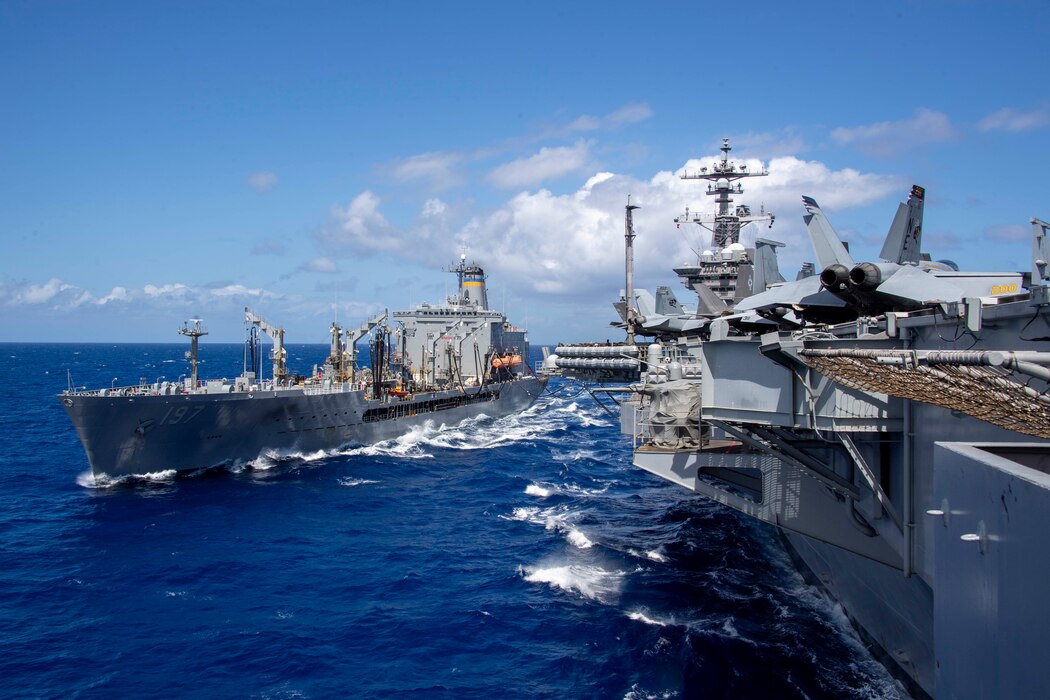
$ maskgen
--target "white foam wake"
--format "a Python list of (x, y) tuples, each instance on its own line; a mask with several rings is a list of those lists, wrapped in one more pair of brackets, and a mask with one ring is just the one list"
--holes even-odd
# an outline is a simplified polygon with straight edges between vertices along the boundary
[(545, 583), (555, 588), (606, 604), (614, 604), (619, 597), (626, 574), (622, 571), (608, 570), (595, 565), (568, 563), (567, 564), (527, 567), (519, 567), (519, 572), (525, 580), (531, 583)]
[(616, 481), (611, 481), (599, 487), (593, 488), (582, 487), (574, 483), (558, 484), (540, 481), (531, 483), (525, 488), (524, 494), (543, 498), (547, 498), (555, 494), (577, 497), (592, 497), (605, 494)]
[(569, 544), (580, 549), (589, 549), (596, 544), (582, 530), (578, 528), (575, 521), (580, 517), (581, 513), (569, 510), (565, 505), (558, 505), (547, 508), (531, 507), (516, 507), (509, 516), (498, 516), (504, 519), (541, 525), (549, 531), (562, 533)]
[(637, 610), (635, 611), (630, 611), (626, 613), (627, 617), (632, 620), (641, 622), (648, 625), (658, 626), (662, 627), (675, 624), (673, 619), (665, 621), (652, 616), (651, 611), (641, 610)]
[(660, 563), (667, 563), (669, 560), (662, 550), (662, 546), (655, 549), (643, 551), (631, 548), (627, 549), (627, 553), (635, 557), (648, 559)]
[(346, 477), (338, 479), (338, 481), (342, 486), (353, 487), (379, 483), (378, 481), (358, 478)]
[(525, 489), (525, 494), (539, 497), (540, 498), (546, 498), (550, 496), (552, 492), (551, 489), (531, 482)]
[(106, 489), (126, 483), (142, 482), (163, 483), (174, 481), (177, 473), (174, 469), (161, 471), (112, 477), (105, 473), (94, 474), (89, 470), (78, 475), (75, 482), (83, 488), (96, 489)]

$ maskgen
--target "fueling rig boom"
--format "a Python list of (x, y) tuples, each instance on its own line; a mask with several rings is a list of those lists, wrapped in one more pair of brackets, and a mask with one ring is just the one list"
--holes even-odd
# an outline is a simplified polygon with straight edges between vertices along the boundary
[(245, 306), (245, 323), (255, 326), (270, 336), (274, 343), (270, 355), (273, 365), (273, 377), (275, 381), (285, 381), (288, 375), (286, 363), (287, 352), (284, 346), (284, 329), (275, 327), (264, 319), (258, 316), (249, 308)]

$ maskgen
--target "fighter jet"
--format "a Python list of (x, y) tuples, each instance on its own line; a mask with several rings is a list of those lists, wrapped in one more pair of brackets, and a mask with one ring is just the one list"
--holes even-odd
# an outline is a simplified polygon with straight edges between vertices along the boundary
[(810, 197), (802, 197), (806, 213), (804, 218), (821, 270), (819, 277), (810, 277), (776, 287), (765, 293), (744, 300), (737, 305), (736, 312), (753, 311), (766, 318), (790, 327), (799, 325), (800, 320), (821, 323), (832, 323), (853, 320), (862, 314), (875, 315), (891, 311), (910, 311), (938, 302), (957, 302), (969, 297), (993, 296), (1018, 292), (1021, 277), (1013, 273), (962, 273), (950, 261), (932, 261), (921, 252), (921, 235), (925, 189), (917, 185), (912, 187), (908, 202), (900, 204), (880, 254), (881, 261), (855, 263), (815, 200)]
[[(667, 338), (696, 334), (707, 325), (708, 319), (698, 318), (694, 311), (679, 303), (671, 288), (667, 286), (657, 286), (655, 299), (649, 291), (642, 289), (635, 290), (635, 308), (639, 314), (635, 332), (640, 335)], [(623, 322), (610, 324), (622, 328), (626, 328), (626, 303), (622, 300), (614, 305)], [(724, 309), (725, 303), (718, 299)]]

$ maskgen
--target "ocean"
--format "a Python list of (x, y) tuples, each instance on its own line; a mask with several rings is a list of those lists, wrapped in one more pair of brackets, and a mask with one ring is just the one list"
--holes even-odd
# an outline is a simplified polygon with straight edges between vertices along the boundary
[[(26, 698), (901, 698), (908, 696), (862, 646), (841, 611), (795, 572), (774, 530), (632, 467), (630, 445), (612, 418), (576, 385), (558, 380), (534, 406), (520, 415), (417, 430), (397, 440), (178, 476), (162, 473), (116, 481), (93, 481), (82, 448), (55, 396), (71, 381), (90, 388), (175, 378), (188, 372), (182, 344), (0, 344), (0, 371), (14, 391), (0, 406), (6, 457), (0, 476), (0, 696)], [(234, 377), (242, 367), (241, 346), (204, 343), (201, 377)], [(292, 371), (306, 372), (327, 354), (327, 346), (292, 346), (289, 361)]]

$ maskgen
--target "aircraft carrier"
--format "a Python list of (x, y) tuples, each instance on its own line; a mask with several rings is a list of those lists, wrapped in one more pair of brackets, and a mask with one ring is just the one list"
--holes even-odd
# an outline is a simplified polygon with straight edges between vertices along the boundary
[[(93, 475), (115, 477), (172, 470), (183, 471), (250, 462), (262, 456), (285, 456), (391, 439), (425, 423), (452, 424), (481, 415), (499, 417), (525, 409), (544, 391), (547, 379), (533, 375), (528, 366), (529, 347), (526, 331), (513, 326), (502, 313), (488, 308), (485, 270), (463, 257), (450, 271), (458, 276), (458, 292), (440, 304), (422, 304), (410, 310), (376, 316), (358, 328), (344, 329), (333, 322), (329, 356), (308, 376), (292, 376), (287, 369), (284, 331), (245, 308), (245, 320), (249, 331), (244, 372), (233, 381), (198, 379), (198, 339), (208, 333), (197, 319), (178, 331), (190, 339), (190, 376), (181, 381), (79, 391), (72, 386), (58, 397), (82, 441)], [(271, 376), (263, 378), (260, 333), (273, 338)], [(370, 367), (359, 370), (356, 345), (369, 335)]]
[[(1050, 697), (1044, 640), (1050, 614), (1045, 589), (1050, 567), (1050, 371), (1050, 224), (1032, 218), (1031, 265), (1023, 272), (960, 272), (951, 261), (935, 261), (920, 250), (926, 190), (916, 185), (897, 210), (878, 260), (854, 261), (814, 198), (803, 197), (804, 216), (821, 271), (738, 298), (719, 316), (667, 315), (653, 325), (653, 315), (628, 308), (620, 312), (629, 333), (619, 360), (633, 359), (639, 378), (620, 407), (621, 429), (633, 439), (634, 465), (778, 528), (801, 572), (837, 600), (870, 647), (917, 697)], [(634, 332), (654, 338), (647, 347), (636, 347)], [(567, 373), (550, 360), (544, 367), (552, 373)]]

